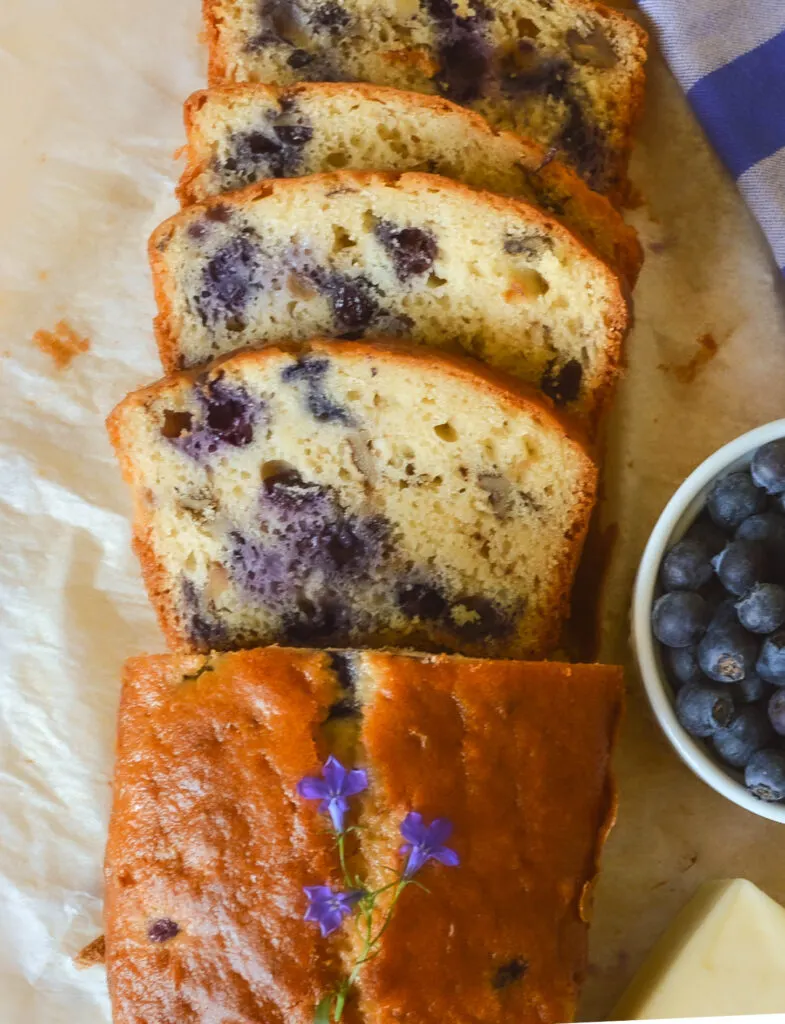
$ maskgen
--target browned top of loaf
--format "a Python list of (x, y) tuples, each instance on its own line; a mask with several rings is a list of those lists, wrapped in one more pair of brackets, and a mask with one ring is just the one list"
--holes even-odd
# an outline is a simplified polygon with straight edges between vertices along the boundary
[[(347, 1009), (347, 1024), (391, 1024), (400, 1020), (526, 1024), (566, 1021), (574, 1014), (577, 985), (585, 963), (587, 898), (615, 803), (607, 769), (621, 705), (621, 671), (614, 668), (367, 653), (359, 656), (359, 695), (364, 707), (354, 764), (367, 766), (372, 784), (359, 809), (361, 856), (374, 865), (397, 862), (398, 825), (408, 811), (448, 817), (456, 826), (451, 843), (462, 859), (458, 869), (427, 867), (420, 878), (430, 891), (406, 890), (376, 960), (366, 966)], [(350, 928), (323, 940), (314, 926), (303, 922), (303, 886), (336, 881), (334, 850), (315, 806), (293, 797), (299, 778), (316, 772), (331, 749), (331, 733), (322, 727), (339, 690), (328, 653), (268, 648), (219, 656), (163, 656), (132, 659), (126, 666), (120, 715), (116, 775), (106, 866), (106, 942), (115, 1024), (150, 1024), (154, 1021), (264, 1020), (266, 1024), (312, 1024), (315, 1003), (341, 977), (352, 957)]]
[(210, 99), (220, 102), (268, 100), (280, 103), (299, 97), (357, 97), (370, 102), (414, 111), (421, 110), (462, 120), (467, 133), (487, 139), (499, 138), (516, 151), (516, 158), (522, 168), (542, 185), (543, 191), (554, 190), (565, 207), (562, 220), (587, 227), (596, 235), (608, 236), (607, 245), (614, 250), (613, 260), (631, 287), (635, 285), (643, 259), (643, 252), (635, 230), (627, 224), (608, 198), (592, 190), (575, 171), (557, 159), (551, 159), (545, 148), (532, 139), (493, 127), (481, 116), (444, 98), (365, 83), (308, 83), (282, 87), (269, 84), (251, 83), (224, 86), (196, 92), (184, 104), (184, 122), (189, 141), (186, 151), (187, 163), (176, 192), (184, 206), (203, 199), (197, 180), (208, 168), (213, 153), (200, 150), (198, 143), (198, 113)]

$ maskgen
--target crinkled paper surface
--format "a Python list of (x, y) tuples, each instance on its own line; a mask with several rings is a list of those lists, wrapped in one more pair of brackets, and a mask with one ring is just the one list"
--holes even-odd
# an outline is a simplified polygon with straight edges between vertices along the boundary
[[(121, 396), (159, 373), (150, 326), (154, 310), (145, 255), (146, 236), (173, 208), (174, 152), (182, 143), (180, 102), (205, 81), (197, 0), (3, 0), (0, 10), (0, 79), (3, 99), (0, 201), (0, 867), (0, 1024), (104, 1024), (110, 1017), (102, 968), (77, 973), (70, 957), (101, 930), (101, 860), (106, 827), (120, 664), (129, 654), (163, 649), (129, 546), (129, 502), (103, 430), (103, 418)], [(759, 231), (703, 140), (667, 71), (656, 58), (651, 65), (648, 107), (632, 172), (645, 202), (631, 214), (647, 245), (647, 263), (636, 293), (637, 323), (629, 344), (629, 368), (609, 431), (604, 525), (619, 524), (605, 592), (603, 655), (629, 661), (626, 640), (630, 586), (641, 549), (660, 508), (683, 476), (716, 447), (745, 429), (785, 414), (785, 316), (782, 287)], [(618, 760), (622, 799), (619, 824), (608, 847), (597, 900), (583, 1016), (602, 1018), (654, 937), (701, 880), (743, 874), (784, 900), (783, 828), (733, 807), (693, 778), (670, 751), (646, 709), (638, 679), (629, 671), (630, 706)], [(63, 369), (32, 338), (63, 320), (91, 345)], [(713, 358), (693, 364), (708, 334), (718, 346)]]

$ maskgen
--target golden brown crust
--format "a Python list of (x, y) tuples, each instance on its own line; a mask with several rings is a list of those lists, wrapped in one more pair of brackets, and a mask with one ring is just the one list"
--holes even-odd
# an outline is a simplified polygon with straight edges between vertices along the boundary
[(606, 317), (607, 343), (601, 377), (593, 391), (593, 418), (597, 417), (610, 398), (620, 371), (622, 345), (629, 327), (630, 315), (624, 281), (565, 226), (533, 205), (522, 200), (474, 190), (463, 184), (439, 176), (421, 173), (386, 174), (374, 172), (342, 171), (296, 179), (266, 180), (234, 193), (215, 197), (175, 214), (156, 229), (148, 244), (156, 300), (159, 312), (153, 324), (163, 367), (169, 373), (179, 366), (178, 333), (173, 314), (173, 304), (170, 296), (171, 280), (162, 252), (178, 228), (217, 206), (233, 206), (240, 208), (249, 203), (263, 202), (268, 197), (290, 192), (296, 195), (307, 189), (326, 192), (343, 188), (375, 188), (394, 187), (402, 191), (436, 191), (458, 197), (462, 203), (477, 209), (477, 217), (481, 220), (490, 211), (523, 218), (544, 232), (552, 234), (564, 244), (579, 250), (582, 258), (592, 261), (597, 278), (604, 281), (611, 296)]
[[(466, 357), (410, 346), (395, 340), (334, 341), (327, 339), (313, 339), (308, 342), (271, 346), (261, 350), (246, 350), (226, 356), (210, 365), (212, 371), (221, 366), (234, 368), (277, 360), (282, 353), (324, 352), (328, 356), (358, 357), (379, 363), (386, 360), (399, 365), (406, 361), (419, 369), (458, 379), (468, 389), (489, 395), (495, 403), (511, 406), (545, 428), (555, 432), (572, 446), (573, 458), (581, 460), (581, 486), (574, 515), (570, 548), (555, 577), (549, 580), (553, 613), (543, 634), (539, 652), (544, 656), (558, 645), (563, 623), (568, 614), (572, 582), (579, 563), (597, 492), (598, 470), (583, 422), (558, 409), (537, 391), (514, 378)], [(129, 395), (109, 414), (106, 426), (125, 480), (137, 497), (133, 529), (133, 546), (140, 563), (144, 583), (169, 648), (174, 651), (193, 651), (193, 645), (170, 591), (167, 574), (153, 544), (151, 523), (143, 499), (139, 499), (133, 459), (124, 436), (125, 410), (146, 406), (165, 390), (194, 382), (204, 368), (177, 372)], [(394, 636), (380, 636), (368, 643), (394, 644)]]
[[(276, 1024), (310, 1024), (317, 999), (346, 972), (356, 953), (349, 927), (325, 940), (303, 920), (302, 885), (337, 883), (336, 855), (316, 807), (294, 797), (298, 778), (313, 774), (329, 752), (369, 771), (370, 791), (355, 804), (358, 852), (373, 885), (390, 881), (383, 865), (397, 863), (398, 825), (410, 810), (452, 821), (459, 868), (426, 867), (421, 877), (429, 892), (411, 889), (402, 898), (377, 958), (365, 967), (347, 1007), (347, 1024), (387, 1024), (407, 1020), (463, 1024), (469, 1011), (477, 1024), (550, 1024), (571, 1019), (587, 953), (582, 898), (597, 869), (598, 848), (604, 840), (611, 753), (623, 696), (621, 669), (349, 651), (363, 714), (351, 739), (322, 727), (341, 691), (329, 653), (271, 648), (211, 657), (162, 656), (132, 659), (125, 667), (112, 812), (106, 860), (106, 932), (108, 969), (115, 1024), (150, 1024), (155, 1020), (190, 1020), (194, 1007), (204, 1018), (220, 1006), (224, 1015)], [(174, 937), (156, 943), (148, 930), (157, 922), (168, 922)], [(439, 971), (431, 969), (438, 949)]]
[(198, 143), (201, 137), (196, 116), (210, 98), (227, 101), (235, 98), (253, 103), (255, 98), (278, 102), (287, 97), (337, 97), (351, 95), (373, 103), (403, 104), (415, 111), (421, 109), (463, 120), (466, 134), (480, 135), (488, 139), (499, 138), (518, 149), (520, 165), (533, 175), (539, 176), (546, 190), (553, 190), (566, 198), (567, 208), (558, 219), (569, 229), (574, 230), (604, 258), (618, 268), (632, 288), (637, 280), (643, 258), (643, 252), (635, 230), (628, 225), (606, 197), (592, 190), (571, 168), (556, 159), (549, 159), (544, 148), (533, 140), (510, 132), (492, 128), (480, 115), (440, 97), (363, 83), (302, 83), (286, 87), (253, 83), (226, 86), (194, 93), (184, 104), (184, 120), (188, 141), (186, 148), (187, 163), (176, 191), (183, 207), (207, 199), (199, 185), (199, 179), (209, 168), (210, 157)]

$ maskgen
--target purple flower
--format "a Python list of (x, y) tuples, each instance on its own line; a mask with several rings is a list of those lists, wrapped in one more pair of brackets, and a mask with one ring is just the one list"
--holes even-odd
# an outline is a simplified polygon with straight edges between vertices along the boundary
[(344, 917), (350, 915), (354, 906), (365, 894), (360, 890), (341, 892), (335, 892), (327, 886), (304, 887), (304, 889), (309, 901), (309, 905), (303, 920), (317, 922), (324, 938), (339, 928)]
[(401, 834), (407, 842), (401, 849), (401, 853), (409, 856), (404, 872), (404, 877), (411, 878), (430, 860), (435, 860), (447, 866), (458, 866), (460, 862), (456, 852), (444, 845), (451, 835), (453, 830), (452, 823), (446, 819), (436, 819), (429, 825), (425, 825), (422, 817), (419, 813), (411, 812), (406, 817), (400, 827)]
[(336, 832), (341, 833), (344, 829), (344, 816), (349, 806), (348, 799), (368, 789), (368, 776), (364, 770), (347, 770), (331, 755), (322, 769), (323, 778), (306, 777), (301, 780), (297, 787), (298, 794), (305, 799), (321, 799), (320, 810), (329, 814)]

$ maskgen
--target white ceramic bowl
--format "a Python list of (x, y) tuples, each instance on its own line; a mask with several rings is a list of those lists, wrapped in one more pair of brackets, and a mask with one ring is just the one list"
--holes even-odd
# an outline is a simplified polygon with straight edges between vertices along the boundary
[(785, 823), (785, 803), (765, 803), (754, 796), (744, 787), (740, 774), (724, 765), (714, 757), (705, 743), (690, 736), (679, 723), (675, 711), (673, 693), (666, 677), (658, 643), (652, 633), (651, 610), (658, 591), (658, 574), (664, 554), (684, 533), (704, 507), (707, 493), (716, 478), (749, 465), (754, 452), (765, 443), (785, 436), (785, 418), (757, 428), (735, 439), (708, 458), (686, 479), (667, 504), (652, 533), (645, 549), (635, 583), (632, 612), (632, 638), (642, 678), (652, 709), (670, 742), (683, 761), (708, 785), (738, 805), (766, 818)]

